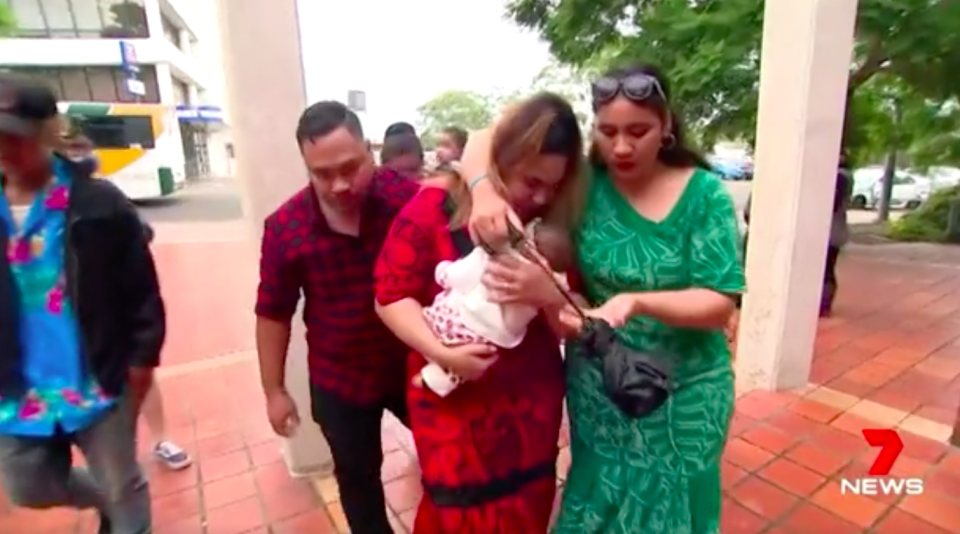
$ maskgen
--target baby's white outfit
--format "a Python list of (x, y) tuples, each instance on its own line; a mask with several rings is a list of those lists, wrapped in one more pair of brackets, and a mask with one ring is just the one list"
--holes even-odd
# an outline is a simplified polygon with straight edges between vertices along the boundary
[[(435, 271), (435, 279), (443, 290), (429, 307), (424, 308), (423, 313), (432, 330), (444, 345), (453, 346), (474, 343), (488, 343), (504, 348), (514, 348), (522, 342), (529, 324), (538, 315), (538, 310), (532, 306), (517, 304), (499, 304), (490, 302), (487, 291), (481, 280), (491, 256), (481, 247), (476, 247), (467, 256), (455, 261), (444, 261), (438, 264)], [(420, 372), (425, 385), (442, 397), (446, 396), (459, 385), (460, 379), (433, 362), (429, 362)]]

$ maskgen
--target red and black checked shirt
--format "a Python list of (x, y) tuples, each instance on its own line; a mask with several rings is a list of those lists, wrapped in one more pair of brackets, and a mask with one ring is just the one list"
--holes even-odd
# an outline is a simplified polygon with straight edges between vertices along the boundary
[(256, 308), (258, 316), (288, 323), (294, 314), (302, 291), (305, 298), (304, 316), (308, 346), (308, 362), (311, 384), (353, 402), (369, 404), (391, 394), (402, 394), (405, 387), (405, 368), (408, 349), (382, 324), (374, 310), (373, 269), (395, 214), (420, 190), (417, 184), (390, 170), (379, 168), (373, 179), (370, 195), (363, 208), (360, 235), (356, 237), (333, 232), (320, 211), (314, 192), (309, 186), (297, 193), (266, 219), (261, 251), (260, 276)]

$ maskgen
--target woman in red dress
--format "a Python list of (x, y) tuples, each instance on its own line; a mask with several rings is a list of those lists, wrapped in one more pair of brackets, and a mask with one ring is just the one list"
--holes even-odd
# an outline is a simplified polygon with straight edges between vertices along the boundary
[[(564, 392), (563, 364), (557, 339), (541, 315), (531, 323), (522, 344), (510, 350), (475, 344), (450, 347), (440, 343), (423, 317), (423, 307), (429, 305), (440, 290), (434, 280), (435, 267), (441, 261), (458, 259), (465, 254), (463, 243), (470, 244), (463, 228), (470, 214), (469, 193), (465, 185), (448, 193), (440, 189), (425, 189), (399, 213), (386, 240), (375, 271), (377, 310), (385, 324), (412, 349), (408, 362), (408, 401), (411, 425), (423, 475), (424, 494), (414, 526), (414, 534), (542, 534), (547, 531), (556, 487), (555, 471)], [(582, 197), (582, 140), (575, 113), (561, 97), (543, 93), (520, 104), (499, 121), (492, 142), (493, 171), (488, 176), (468, 178), (489, 180), (504, 194), (525, 224), (541, 216), (545, 222), (572, 227), (568, 214), (579, 212), (574, 205)], [(427, 363), (425, 356), (466, 381), (443, 399), (413, 379)], [(556, 290), (545, 272), (538, 280), (543, 286), (544, 306)]]

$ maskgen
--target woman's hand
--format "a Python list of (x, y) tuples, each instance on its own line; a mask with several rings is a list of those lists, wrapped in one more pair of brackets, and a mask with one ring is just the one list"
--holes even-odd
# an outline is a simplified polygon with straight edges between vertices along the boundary
[(476, 380), (482, 377), (489, 368), (500, 358), (496, 353), (496, 347), (486, 344), (468, 344), (444, 348), (440, 353), (428, 356), (428, 358), (457, 376), (464, 380)]
[(640, 306), (640, 300), (638, 294), (622, 293), (612, 297), (599, 307), (591, 310), (586, 310), (586, 315), (606, 321), (611, 327), (616, 328), (623, 326), (632, 317), (638, 314)]
[(523, 225), (512, 209), (489, 179), (478, 179), (490, 170), (490, 159), (494, 126), (471, 134), (461, 156), (460, 165), (462, 178), (471, 188), (472, 205), (468, 228), (474, 243), (484, 243), (496, 247), (508, 240), (508, 221), (518, 228), (523, 228)]
[[(491, 301), (502, 304), (511, 303), (523, 303), (539, 308), (557, 305), (563, 301), (563, 297), (557, 287), (557, 282), (552, 279), (552, 273), (548, 273), (543, 267), (509, 254), (505, 254), (492, 259), (488, 264), (482, 281), (487, 290)], [(546, 265), (545, 260), (538, 255), (539, 261)]]
[(736, 342), (739, 327), (740, 317), (740, 311), (735, 311), (732, 315), (724, 328), (724, 332), (728, 342), (732, 344)]
[(580, 335), (584, 328), (583, 319), (581, 315), (570, 305), (568, 304), (560, 309), (558, 321), (560, 329), (559, 334), (561, 338), (566, 339), (573, 338)]
[(523, 224), (510, 206), (487, 179), (483, 179), (471, 189), (472, 204), (468, 227), (472, 239), (477, 243), (485, 243), (493, 247), (497, 248), (508, 241), (509, 235), (508, 227), (510, 223), (516, 228), (523, 228)]

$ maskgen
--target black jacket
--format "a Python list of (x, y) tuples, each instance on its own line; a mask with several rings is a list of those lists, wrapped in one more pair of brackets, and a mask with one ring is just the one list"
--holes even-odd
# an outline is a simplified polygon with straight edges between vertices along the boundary
[[(65, 235), (66, 290), (79, 322), (84, 363), (106, 393), (116, 396), (125, 391), (129, 367), (157, 367), (165, 334), (165, 312), (153, 259), (144, 235), (144, 228), (134, 207), (121, 191), (107, 180), (93, 179), (85, 168), (64, 159), (73, 174)], [(23, 394), (25, 383), (22, 371), (22, 341), (20, 337), (20, 295), (5, 254), (0, 254), (0, 395), (17, 397)], [(8, 233), (0, 226), (0, 251), (7, 250)]]

